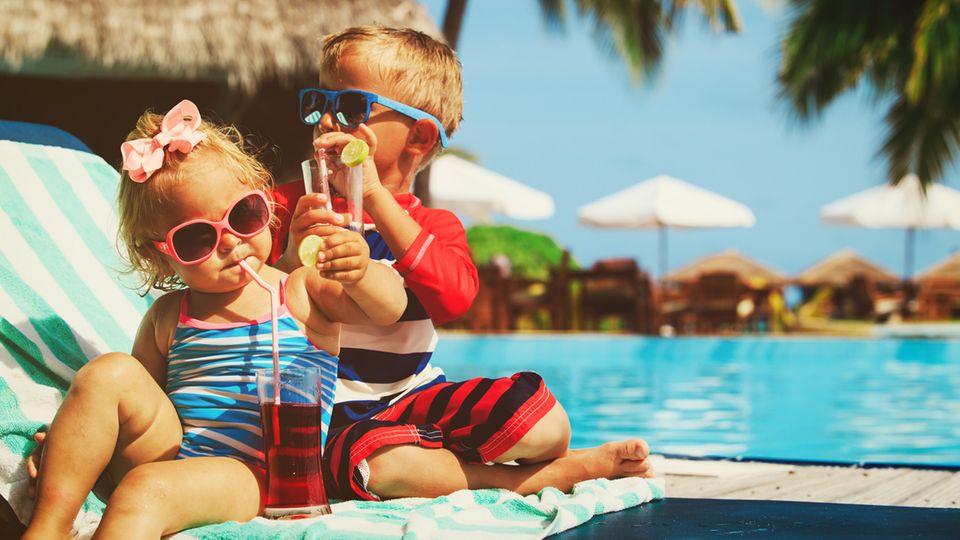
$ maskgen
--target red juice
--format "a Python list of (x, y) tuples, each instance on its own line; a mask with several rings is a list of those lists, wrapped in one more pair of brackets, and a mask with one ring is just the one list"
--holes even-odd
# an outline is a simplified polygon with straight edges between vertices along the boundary
[(261, 405), (263, 436), (267, 465), (268, 492), (265, 506), (269, 509), (288, 509), (296, 513), (328, 513), (329, 507), (324, 488), (321, 467), (321, 404), (267, 402)]

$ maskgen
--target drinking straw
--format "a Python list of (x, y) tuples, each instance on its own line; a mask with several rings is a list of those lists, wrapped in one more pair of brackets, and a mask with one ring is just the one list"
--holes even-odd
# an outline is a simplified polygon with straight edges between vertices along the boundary
[(309, 160), (301, 161), (302, 175), (304, 184), (305, 192), (308, 195), (313, 193), (313, 182), (310, 164)]
[[(326, 150), (321, 148), (317, 152), (316, 161), (318, 165), (319, 176), (320, 192), (326, 195), (327, 199), (324, 205), (327, 211), (332, 210), (332, 194), (329, 185), (329, 180), (330, 172), (327, 166)], [(310, 160), (306, 160), (301, 163), (303, 180), (305, 189), (305, 194), (311, 194), (315, 192), (313, 188), (313, 173), (312, 175)]]
[(332, 210), (332, 194), (329, 185), (329, 171), (327, 167), (326, 154), (325, 149), (321, 148), (317, 152), (317, 158), (320, 175), (321, 188), (323, 192), (327, 197), (325, 204), (326, 211)]
[(278, 295), (276, 288), (269, 284), (252, 269), (245, 260), (241, 260), (239, 264), (263, 289), (267, 290), (270, 295), (271, 311), (271, 322), (272, 350), (274, 373), (273, 381), (274, 391), (274, 404), (280, 406), (280, 385), (278, 333), (278, 312), (279, 308)]
[(349, 167), (348, 180), (348, 209), (350, 216), (349, 229), (355, 232), (363, 233), (363, 201), (362, 197), (363, 193), (362, 188), (363, 188), (362, 165)]

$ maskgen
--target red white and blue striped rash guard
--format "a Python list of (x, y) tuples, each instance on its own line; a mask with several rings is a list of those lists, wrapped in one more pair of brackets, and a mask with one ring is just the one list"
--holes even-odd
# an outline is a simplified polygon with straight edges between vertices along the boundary
[[(182, 297), (179, 320), (168, 355), (166, 392), (174, 405), (183, 426), (183, 441), (177, 458), (205, 456), (221, 456), (237, 458), (254, 466), (265, 467), (255, 370), (273, 368), (271, 321), (270, 314), (248, 322), (221, 324), (207, 323), (188, 316), (188, 290)], [(284, 291), (285, 283), (281, 283), (278, 319), (280, 367), (320, 367), (322, 374), (322, 436), (328, 432), (334, 388), (337, 358), (314, 346), (304, 334), (286, 307)]]
[[(387, 326), (343, 325), (335, 407), (331, 424), (332, 429), (371, 417), (407, 395), (446, 380), (443, 371), (429, 363), (438, 338), (434, 325), (458, 318), (469, 308), (478, 290), (477, 270), (471, 259), (463, 225), (454, 214), (446, 210), (425, 208), (414, 195), (407, 193), (394, 196), (396, 201), (424, 229), (398, 261), (376, 229), (366, 229), (365, 238), (370, 248), (371, 259), (389, 264), (403, 276), (409, 303), (399, 322)], [(292, 211), (303, 192), (302, 182), (279, 185), (274, 194), (278, 203)], [(277, 237), (285, 240), (289, 228), (290, 216), (289, 212), (277, 212), (282, 221)], [(282, 252), (282, 244), (278, 241), (273, 248), (276, 257)], [(365, 222), (372, 223), (366, 215)]]

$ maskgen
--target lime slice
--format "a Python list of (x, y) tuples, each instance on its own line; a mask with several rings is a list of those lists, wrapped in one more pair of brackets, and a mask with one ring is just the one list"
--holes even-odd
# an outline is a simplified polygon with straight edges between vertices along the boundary
[(314, 267), (317, 262), (317, 253), (324, 248), (325, 241), (322, 237), (315, 235), (307, 235), (301, 242), (298, 248), (298, 254), (303, 265), (310, 267)]
[(362, 164), (369, 154), (369, 147), (367, 143), (360, 139), (354, 139), (345, 146), (341, 153), (341, 159), (344, 164), (349, 167), (354, 167)]

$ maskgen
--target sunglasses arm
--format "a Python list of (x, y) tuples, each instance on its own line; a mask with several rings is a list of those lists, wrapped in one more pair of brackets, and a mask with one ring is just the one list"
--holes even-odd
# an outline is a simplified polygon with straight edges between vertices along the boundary
[(169, 249), (166, 243), (153, 240), (153, 245), (157, 250), (166, 255), (170, 255)]

